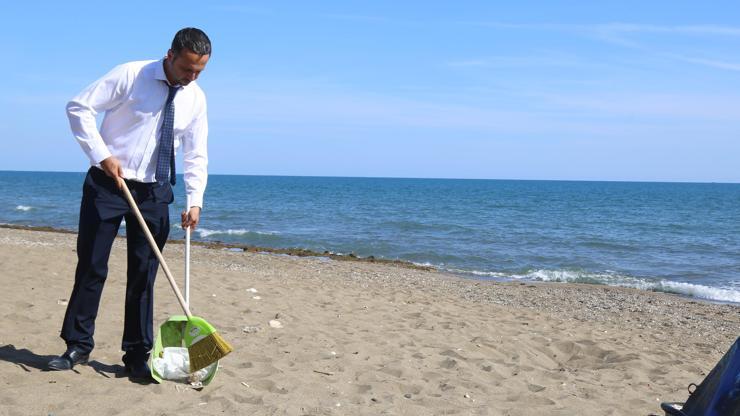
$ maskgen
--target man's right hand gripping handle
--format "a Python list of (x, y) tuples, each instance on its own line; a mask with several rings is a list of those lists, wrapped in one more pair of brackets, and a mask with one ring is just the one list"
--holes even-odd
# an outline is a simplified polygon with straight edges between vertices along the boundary
[(108, 176), (116, 180), (119, 189), (122, 187), (124, 182), (118, 178), (123, 179), (123, 174), (121, 165), (118, 159), (113, 156), (111, 156), (100, 162), (101, 167)]

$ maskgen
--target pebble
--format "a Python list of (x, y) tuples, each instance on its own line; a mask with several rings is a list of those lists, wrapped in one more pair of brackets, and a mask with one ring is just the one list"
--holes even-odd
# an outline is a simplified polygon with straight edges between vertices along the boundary
[(283, 328), (283, 324), (279, 321), (274, 319), (269, 321), (269, 326), (272, 328)]
[(262, 330), (262, 327), (259, 325), (248, 325), (243, 328), (243, 332), (248, 333), (256, 333)]
[(247, 292), (253, 293), (257, 293), (258, 292), (256, 288), (250, 288), (246, 290), (248, 291)]
[(259, 296), (253, 296), (252, 299), (256, 300), (260, 300), (262, 298)]

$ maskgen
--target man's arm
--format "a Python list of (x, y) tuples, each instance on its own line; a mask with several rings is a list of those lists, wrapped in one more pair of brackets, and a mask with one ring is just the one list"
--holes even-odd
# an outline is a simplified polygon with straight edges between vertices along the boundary
[(70, 101), (66, 107), (67, 114), (73, 134), (83, 150), (93, 164), (100, 164), (106, 174), (114, 178), (122, 174), (120, 163), (111, 153), (107, 147), (97, 127), (96, 118), (97, 114), (112, 108), (119, 104), (126, 96), (130, 84), (128, 72), (124, 64), (116, 67), (104, 76), (87, 87)]
[(203, 196), (207, 182), (207, 166), (208, 162), (207, 147), (208, 126), (206, 106), (204, 100), (203, 109), (193, 122), (183, 140), (184, 179), (186, 191), (190, 204), (186, 212), (182, 212), (182, 227), (185, 228), (189, 226), (195, 229), (199, 221), (201, 211), (203, 204)]

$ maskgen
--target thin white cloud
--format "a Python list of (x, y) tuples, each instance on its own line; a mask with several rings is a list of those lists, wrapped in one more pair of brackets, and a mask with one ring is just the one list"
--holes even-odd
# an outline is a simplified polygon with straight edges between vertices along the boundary
[[(731, 62), (724, 58), (707, 58), (691, 57), (681, 53), (670, 52), (646, 45), (640, 35), (657, 34), (671, 36), (740, 37), (740, 26), (712, 25), (658, 25), (623, 23), (619, 22), (599, 24), (525, 24), (494, 22), (460, 22), (467, 24), (485, 26), (494, 28), (518, 30), (552, 31), (567, 32), (598, 39), (611, 44), (636, 50), (663, 58), (718, 69), (734, 71), (740, 71), (740, 63)], [(451, 63), (451, 66), (492, 66), (502, 66), (505, 61), (497, 60), (471, 59)], [(533, 57), (531, 63), (535, 66), (537, 57)], [(547, 65), (547, 59), (540, 64)], [(527, 60), (523, 59), (520, 63), (525, 64)]]
[(251, 6), (238, 3), (235, 4), (209, 4), (207, 7), (208, 9), (216, 11), (221, 11), (246, 14), (256, 14), (260, 15), (272, 13), (270, 9), (262, 7)]
[(655, 33), (676, 34), (699, 35), (740, 36), (740, 27), (732, 26), (710, 25), (678, 25), (668, 26), (639, 24), (619, 23), (611, 23), (607, 24), (593, 25), (594, 29), (600, 31), (627, 33)]
[(524, 56), (495, 56), (483, 58), (477, 58), (451, 61), (446, 64), (451, 67), (465, 68), (470, 67), (495, 68), (537, 67), (582, 67), (590, 64), (583, 60), (576, 57), (546, 53), (541, 54), (531, 54)]
[(654, 33), (700, 35), (740, 36), (740, 27), (736, 26), (710, 25), (657, 25), (622, 23), (620, 22), (597, 24), (531, 24), (492, 22), (459, 22), (464, 24), (483, 26), (504, 29), (522, 29), (531, 30), (576, 32), (596, 34), (603, 34), (610, 33), (614, 34), (625, 33)]
[(709, 59), (690, 57), (678, 55), (669, 55), (671, 58), (687, 62), (719, 69), (734, 71), (740, 71), (740, 63)]
[(325, 18), (338, 20), (359, 21), (377, 23), (387, 23), (395, 21), (384, 16), (367, 15), (351, 14), (335, 13), (321, 13), (317, 16)]
[(558, 108), (565, 112), (575, 114), (581, 114), (585, 117), (595, 116), (602, 116), (614, 118), (625, 117), (659, 121), (665, 123), (674, 120), (701, 122), (723, 122), (736, 123), (740, 118), (740, 110), (734, 103), (738, 102), (739, 97), (729, 95), (723, 96), (686, 93), (667, 93), (661, 94), (636, 91), (632, 92), (595, 94), (542, 94), (541, 98), (550, 108)]

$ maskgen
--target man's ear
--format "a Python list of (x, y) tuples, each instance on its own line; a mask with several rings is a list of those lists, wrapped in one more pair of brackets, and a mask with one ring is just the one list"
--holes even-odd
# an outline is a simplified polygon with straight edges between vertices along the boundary
[(171, 61), (173, 60), (175, 55), (171, 48), (167, 52), (167, 58), (170, 62)]

